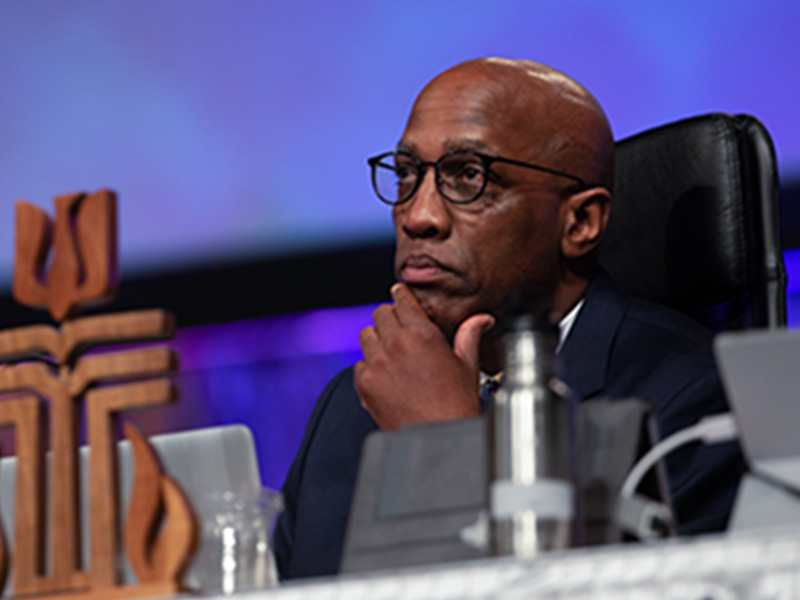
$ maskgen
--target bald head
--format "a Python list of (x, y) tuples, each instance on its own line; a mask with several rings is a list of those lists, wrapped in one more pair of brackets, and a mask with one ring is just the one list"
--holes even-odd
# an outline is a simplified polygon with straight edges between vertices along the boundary
[(515, 157), (576, 175), (591, 185), (602, 185), (610, 190), (613, 184), (613, 139), (606, 115), (597, 101), (583, 86), (559, 71), (537, 62), (496, 58), (482, 58), (461, 63), (439, 75), (426, 85), (416, 101), (409, 120), (410, 126), (431, 95), (447, 95), (475, 105), (474, 117), (477, 125), (488, 125), (513, 137), (508, 141), (515, 146)]

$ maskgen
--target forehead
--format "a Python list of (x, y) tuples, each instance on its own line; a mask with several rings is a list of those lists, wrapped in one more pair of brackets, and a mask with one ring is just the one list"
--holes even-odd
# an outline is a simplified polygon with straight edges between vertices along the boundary
[(421, 94), (414, 105), (399, 147), (416, 153), (425, 158), (433, 158), (440, 153), (456, 149), (472, 149), (492, 153), (518, 156), (530, 143), (531, 137), (535, 135), (535, 120), (532, 115), (521, 119), (517, 104), (502, 83), (484, 78), (451, 77), (433, 81)]

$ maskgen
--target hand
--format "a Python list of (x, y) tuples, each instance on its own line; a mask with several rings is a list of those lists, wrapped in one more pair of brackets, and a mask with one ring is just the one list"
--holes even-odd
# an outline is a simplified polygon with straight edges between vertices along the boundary
[(367, 327), (361, 332), (360, 343), (365, 358), (355, 365), (355, 386), (364, 407), (382, 429), (393, 429), (410, 424), (476, 416), (480, 414), (479, 399), (479, 344), (482, 333), (494, 326), (494, 317), (485, 313), (473, 315), (461, 323), (455, 335), (452, 349), (438, 328), (428, 317), (409, 288), (404, 284), (395, 284), (391, 291), (394, 305), (382, 305), (373, 313), (374, 327)]

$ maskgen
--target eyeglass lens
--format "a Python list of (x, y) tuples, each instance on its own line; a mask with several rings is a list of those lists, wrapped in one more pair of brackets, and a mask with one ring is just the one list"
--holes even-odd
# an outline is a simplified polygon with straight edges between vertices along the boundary
[[(444, 156), (437, 163), (437, 185), (441, 193), (450, 200), (456, 202), (467, 202), (475, 199), (483, 190), (485, 183), (485, 166), (480, 157), (469, 152), (455, 152)], [(385, 201), (392, 203), (404, 202), (414, 194), (427, 165), (421, 165), (410, 155), (402, 153), (391, 153), (384, 156), (374, 164), (374, 177), (376, 190)]]

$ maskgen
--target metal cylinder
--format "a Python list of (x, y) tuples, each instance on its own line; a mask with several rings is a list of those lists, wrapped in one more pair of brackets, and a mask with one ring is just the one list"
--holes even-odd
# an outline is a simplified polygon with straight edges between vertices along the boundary
[(492, 515), (491, 536), (493, 552), (498, 555), (535, 556), (542, 552), (570, 547), (571, 524), (574, 511), (572, 412), (569, 401), (555, 392), (551, 383), (555, 375), (555, 351), (558, 330), (548, 322), (536, 321), (527, 314), (513, 318), (510, 332), (504, 336), (505, 354), (505, 379), (490, 410), (489, 429), (490, 506)]

